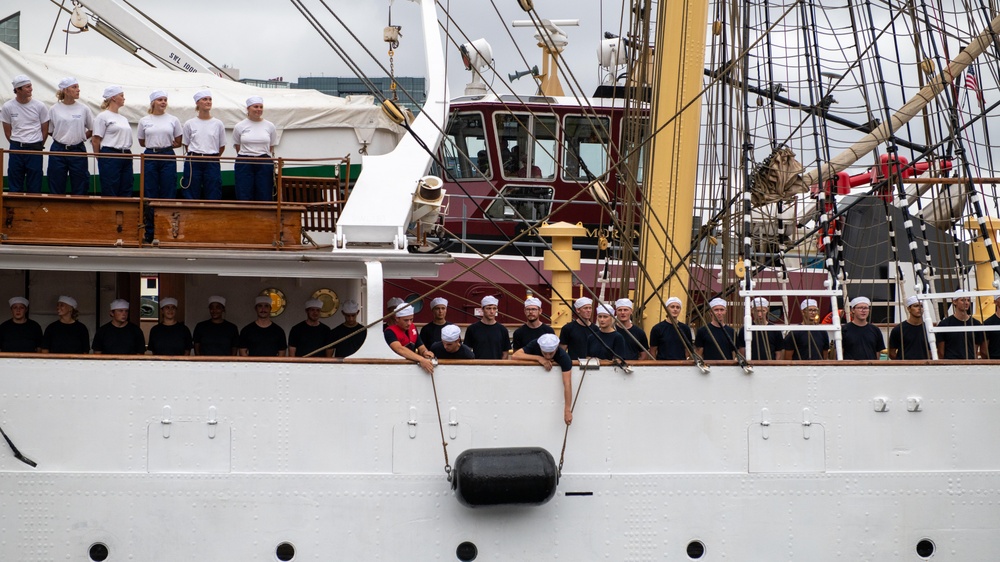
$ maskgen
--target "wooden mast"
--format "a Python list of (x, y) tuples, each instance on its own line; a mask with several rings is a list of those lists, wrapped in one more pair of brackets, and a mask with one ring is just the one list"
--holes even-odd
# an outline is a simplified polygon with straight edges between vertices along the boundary
[[(653, 105), (651, 109), (651, 131), (653, 136), (650, 144), (644, 192), (645, 206), (641, 235), (640, 262), (646, 265), (649, 276), (641, 276), (638, 286), (638, 302), (646, 303), (642, 320), (643, 328), (647, 330), (665, 317), (662, 302), (672, 295), (684, 301), (686, 310), (690, 274), (684, 260), (690, 250), (692, 239), (693, 209), (696, 184), (701, 111), (702, 78), (705, 58), (708, 11), (708, 0), (662, 0), (657, 4), (653, 88)], [(660, 282), (672, 273), (670, 280), (659, 289)]]

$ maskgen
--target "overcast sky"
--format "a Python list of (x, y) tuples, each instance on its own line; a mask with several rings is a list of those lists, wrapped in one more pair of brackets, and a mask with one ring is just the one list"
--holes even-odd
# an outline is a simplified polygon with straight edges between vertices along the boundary
[[(294, 82), (299, 76), (348, 76), (352, 74), (289, 0), (202, 1), (178, 0), (167, 2), (132, 1), (134, 5), (216, 64), (239, 68), (244, 78), (283, 78)], [(502, 13), (498, 16), (490, 0), (451, 0), (450, 15), (471, 39), (483, 37), (491, 43), (498, 70), (505, 74), (526, 68), (509, 37), (509, 31), (532, 65), (540, 63), (540, 52), (535, 46), (533, 28), (510, 28), (512, 19), (527, 19), (514, 0), (495, 0)], [(572, 2), (536, 2), (536, 9), (544, 19), (580, 19), (580, 27), (564, 27), (572, 42), (565, 55), (588, 95), (600, 81), (595, 53), (603, 31), (620, 31), (621, 3), (610, 0), (579, 0)], [(22, 15), (21, 49), (26, 52), (44, 52), (54, 21), (59, 20), (48, 52), (62, 53), (66, 48), (68, 15), (60, 15), (57, 5), (47, 0), (16, 0), (4, 2), (0, 19), (19, 9)], [(326, 0), (329, 5), (384, 65), (388, 67), (387, 46), (382, 40), (383, 27), (388, 24), (389, 0)], [(417, 6), (408, 0), (395, 0), (392, 6), (393, 24), (403, 26), (401, 44), (396, 52), (397, 76), (421, 76), (425, 75)], [(304, 1), (334, 38), (338, 38), (367, 73), (377, 77), (383, 73), (317, 0)], [(125, 60), (134, 59), (95, 32), (68, 36), (68, 51), (72, 54), (97, 54)], [(446, 47), (449, 60), (451, 95), (460, 95), (469, 75), (460, 65), (457, 49), (450, 42)], [(532, 93), (535, 87), (524, 78), (515, 83), (518, 93)], [(439, 0), (447, 7), (449, 0)]]

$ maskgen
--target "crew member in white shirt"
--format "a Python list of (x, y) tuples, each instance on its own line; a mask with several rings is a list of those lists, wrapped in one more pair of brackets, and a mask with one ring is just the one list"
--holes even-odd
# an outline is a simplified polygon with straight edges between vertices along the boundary
[(185, 160), (181, 186), (184, 197), (190, 199), (222, 200), (221, 168), (218, 158), (225, 151), (225, 127), (222, 121), (211, 116), (213, 102), (210, 90), (202, 90), (193, 95), (198, 115), (186, 121), (183, 126), (182, 144), (186, 147), (186, 154), (197, 158)]
[[(146, 198), (172, 199), (176, 197), (177, 169), (174, 148), (181, 146), (182, 130), (179, 119), (167, 113), (168, 98), (165, 91), (157, 90), (150, 94), (150, 105), (146, 115), (140, 119), (137, 129), (137, 135), (140, 146), (145, 147), (144, 174), (144, 194)], [(154, 232), (152, 208), (147, 207), (145, 211), (145, 221), (146, 241), (152, 241)]]
[(53, 140), (50, 146), (51, 153), (73, 153), (67, 155), (49, 154), (47, 173), (50, 193), (62, 194), (85, 195), (89, 192), (90, 177), (88, 166), (86, 140), (90, 138), (94, 125), (94, 117), (92, 111), (84, 103), (76, 103), (80, 96), (80, 87), (76, 78), (68, 77), (61, 80), (57, 86), (56, 96), (58, 101), (49, 110), (49, 132)]
[(236, 125), (233, 130), (233, 142), (238, 154), (234, 169), (236, 194), (237, 200), (272, 201), (274, 197), (273, 148), (278, 143), (274, 124), (262, 118), (264, 109), (262, 97), (252, 96), (246, 100), (248, 117)]
[(98, 167), (102, 196), (128, 197), (133, 196), (133, 169), (130, 155), (133, 142), (130, 124), (125, 117), (119, 114), (119, 109), (125, 105), (125, 98), (122, 86), (113, 85), (105, 88), (103, 95), (104, 101), (101, 106), (102, 112), (95, 117), (92, 141), (94, 151), (108, 156), (98, 158)]
[(16, 75), (12, 81), (14, 97), (3, 104), (0, 108), (0, 118), (5, 136), (12, 151), (38, 151), (39, 154), (10, 153), (8, 160), (8, 181), (11, 192), (40, 193), (42, 184), (42, 151), (48, 134), (49, 124), (48, 110), (43, 103), (32, 99), (33, 86), (29, 77), (25, 75)]

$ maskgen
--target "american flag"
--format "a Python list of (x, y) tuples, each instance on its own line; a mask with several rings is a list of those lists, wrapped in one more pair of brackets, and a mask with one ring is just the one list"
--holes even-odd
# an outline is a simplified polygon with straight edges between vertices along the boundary
[(982, 93), (980, 89), (976, 73), (975, 68), (970, 66), (965, 73), (965, 85), (969, 93), (975, 96), (978, 101), (981, 109), (983, 107), (984, 101)]

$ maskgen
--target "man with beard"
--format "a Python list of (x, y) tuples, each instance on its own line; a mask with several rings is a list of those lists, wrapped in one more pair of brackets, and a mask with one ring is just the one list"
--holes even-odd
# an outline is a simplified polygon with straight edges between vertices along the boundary
[(548, 334), (554, 334), (553, 329), (548, 325), (542, 323), (541, 318), (541, 308), (542, 304), (540, 299), (533, 297), (528, 297), (524, 303), (524, 307), (525, 323), (514, 331), (512, 338), (512, 347), (515, 352), (522, 348), (530, 342), (538, 339), (541, 335)]

